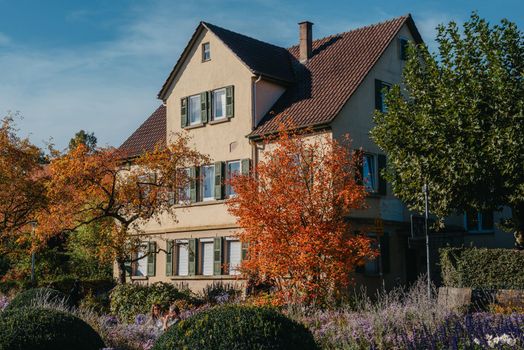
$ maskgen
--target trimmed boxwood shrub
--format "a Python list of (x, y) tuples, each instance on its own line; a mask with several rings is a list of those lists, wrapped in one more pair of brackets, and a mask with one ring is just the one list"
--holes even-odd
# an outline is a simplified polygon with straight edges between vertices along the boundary
[(98, 350), (104, 347), (104, 343), (98, 334), (86, 323), (80, 319), (68, 313), (51, 309), (21, 307), (23, 308), (13, 309), (0, 313), (0, 350), (23, 350), (27, 349), (36, 350)]
[(26, 307), (33, 306), (34, 301), (45, 301), (49, 303), (63, 304), (64, 303), (68, 306), (72, 306), (67, 295), (57, 290), (49, 288), (34, 288), (23, 291), (15, 296), (9, 304), (6, 309), (13, 309), (22, 307)]
[(110, 307), (111, 313), (117, 316), (123, 321), (132, 322), (137, 314), (148, 314), (153, 304), (158, 302), (165, 310), (174, 302), (178, 300), (184, 300), (192, 302), (193, 298), (188, 290), (181, 290), (172, 284), (162, 282), (158, 282), (151, 285), (128, 284), (118, 285), (111, 291), (110, 298)]
[(444, 248), (440, 250), (440, 260), (442, 276), (444, 285), (449, 287), (487, 289), (524, 289), (524, 252), (508, 249), (465, 248)]
[(161, 336), (152, 350), (197, 349), (201, 350), (230, 349), (256, 349), (260, 350), (271, 349), (298, 349), (302, 350), (317, 349), (313, 336), (306, 327), (286, 317), (273, 309), (256, 307), (228, 305), (201, 312), (173, 326)]

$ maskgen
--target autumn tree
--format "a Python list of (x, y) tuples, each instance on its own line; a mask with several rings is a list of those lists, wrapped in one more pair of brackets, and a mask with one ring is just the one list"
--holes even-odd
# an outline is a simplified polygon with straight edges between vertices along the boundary
[[(42, 172), (42, 168), (40, 164), (41, 156), (41, 150), (27, 139), (18, 136), (18, 131), (13, 124), (14, 120), (13, 116), (9, 116), (2, 119), (0, 127), (0, 242), (9, 239), (22, 239), (25, 233), (32, 231), (29, 225), (34, 219), (35, 213), (43, 208), (46, 203)], [(5, 245), (1, 243), (0, 248)]]
[(86, 146), (90, 151), (95, 151), (97, 146), (97, 139), (93, 132), (90, 133), (83, 130), (81, 130), (75, 134), (73, 138), (70, 139), (68, 147), (70, 151), (74, 150), (78, 145), (82, 144)]
[(248, 246), (247, 259), (241, 264), (241, 271), (256, 283), (270, 281), (276, 288), (281, 299), (290, 297), (305, 302), (321, 302), (345, 289), (351, 283), (350, 274), (356, 267), (375, 255), (368, 238), (355, 232), (347, 216), (354, 210), (364, 208), (366, 191), (357, 180), (358, 159), (351, 150), (349, 140), (340, 143), (327, 136), (317, 135), (310, 139), (303, 134), (281, 131), (277, 138), (266, 138), (263, 158), (256, 164), (256, 174), (235, 176), (231, 181), (237, 195), (228, 201), (229, 211), (236, 216), (241, 230), (239, 234), (240, 240)]
[(511, 207), (513, 215), (510, 223), (517, 239), (517, 247), (524, 248), (524, 36), (514, 23), (504, 20), (493, 26), (475, 13), (461, 28), (454, 22), (439, 26), (437, 36), (438, 50), (436, 54), (431, 54), (425, 45), (411, 46), (403, 74), (404, 89), (395, 85), (386, 96), (387, 113), (376, 113), (372, 135), (377, 144), (388, 154), (387, 180), (391, 183), (394, 193), (413, 210), (422, 212), (424, 207), (423, 184), (428, 182), (430, 193), (430, 212), (442, 218), (453, 213), (472, 210), (481, 211), (497, 210), (506, 205)]
[(162, 214), (176, 221), (174, 204), (188, 199), (180, 198), (190, 180), (183, 169), (190, 166), (199, 165), (207, 158), (191, 148), (187, 136), (176, 135), (169, 146), (157, 147), (152, 152), (147, 152), (129, 162), (125, 161), (126, 155), (113, 148), (100, 148), (92, 152), (83, 142), (64, 154), (60, 154), (51, 160), (48, 169), (50, 179), (46, 185), (50, 205), (39, 217), (38, 235), (43, 239), (50, 235), (54, 235), (61, 231), (72, 231), (86, 225), (96, 223), (101, 245), (101, 257), (115, 261), (118, 269), (119, 283), (125, 283), (126, 264), (137, 260), (136, 253), (141, 243), (139, 234), (143, 232), (143, 225), (151, 220), (159, 220)]

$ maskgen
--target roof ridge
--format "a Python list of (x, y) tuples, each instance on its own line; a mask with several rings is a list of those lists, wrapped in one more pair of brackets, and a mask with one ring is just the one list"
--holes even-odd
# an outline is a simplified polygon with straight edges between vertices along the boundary
[(226, 31), (242, 36), (251, 40), (257, 41), (266, 45), (269, 45), (274, 47), (280, 49), (286, 50), (286, 48), (281, 46), (276, 45), (244, 34), (228, 29), (219, 26), (211, 23), (209, 22), (201, 21), (202, 24), (207, 27), (210, 25), (219, 29), (222, 30)]
[[(335, 37), (343, 35), (362, 30), (368, 29), (393, 22), (403, 18), (407, 19), (412, 16), (409, 12), (408, 14), (392, 18), (368, 25), (363, 26), (359, 27), (346, 31), (333, 34), (320, 38), (313, 40), (313, 43), (329, 39)], [(297, 44), (287, 48), (287, 50), (290, 50), (294, 48), (299, 46), (299, 44)]]

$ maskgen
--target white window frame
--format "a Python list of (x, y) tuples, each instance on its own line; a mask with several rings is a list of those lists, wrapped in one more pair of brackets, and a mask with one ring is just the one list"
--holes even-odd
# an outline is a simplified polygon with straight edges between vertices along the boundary
[[(212, 120), (216, 121), (217, 120), (223, 120), (227, 118), (226, 115), (226, 105), (227, 107), (226, 100), (226, 88), (221, 88), (212, 91)], [(217, 116), (216, 111), (216, 105), (217, 99), (215, 95), (215, 94), (219, 92), (223, 92), (223, 96), (224, 96), (223, 100), (222, 113), (224, 113), (220, 116)]]
[[(228, 274), (231, 275), (239, 275), (240, 273), (239, 269), (238, 268), (242, 262), (242, 243), (236, 238), (227, 238), (226, 240), (228, 256), (227, 258), (229, 266), (228, 267)], [(231, 243), (238, 243), (239, 245), (239, 260), (238, 264), (234, 270), (231, 264)]]
[(484, 228), (482, 222), (483, 217), (483, 213), (479, 211), (476, 212), (477, 218), (477, 228), (475, 229), (469, 229), (468, 226), (468, 213), (464, 211), (464, 226), (465, 230), (469, 233), (493, 233), (495, 228), (494, 211), (490, 211), (491, 215), (493, 216), (492, 221), (493, 219), (493, 227), (491, 228)]
[(181, 170), (183, 171), (181, 172), (185, 172), (188, 180), (184, 187), (180, 190), (179, 194), (178, 203), (182, 205), (190, 201), (191, 193), (190, 191), (191, 189), (190, 168), (185, 168)]
[[(201, 273), (201, 275), (206, 276), (213, 276), (214, 268), (214, 240), (213, 238), (210, 238), (206, 239), (200, 239), (201, 252), (202, 252), (200, 259)], [(211, 273), (209, 274), (204, 274), (204, 270), (205, 254), (204, 245), (207, 245), (206, 244), (211, 246)]]
[[(147, 276), (147, 271), (148, 265), (147, 260), (148, 260), (147, 256), (148, 254), (148, 247), (147, 243), (141, 243), (138, 249), (137, 256), (136, 255), (137, 260), (135, 262), (135, 268), (133, 272), (133, 276), (136, 277), (143, 277)], [(140, 268), (141, 266), (143, 269), (142, 271)]]
[(208, 42), (202, 44), (202, 62), (205, 62), (211, 60), (210, 47), (210, 43)]
[[(188, 107), (188, 119), (189, 123), (188, 124), (189, 126), (198, 125), (202, 123), (201, 102), (201, 96), (200, 94), (196, 94), (188, 97), (188, 104), (187, 109)], [(198, 108), (198, 112), (194, 121), (192, 120), (192, 116), (193, 110), (191, 101), (195, 99), (198, 99), (198, 105), (197, 103)]]
[[(201, 193), (202, 201), (208, 201), (215, 200), (215, 194), (214, 190), (215, 178), (216, 173), (214, 164), (210, 164), (212, 165), (205, 165), (201, 167), (201, 173), (202, 177), (201, 182)], [(213, 169), (213, 173), (211, 177), (211, 196), (206, 198), (205, 193), (205, 186), (206, 174), (205, 169), (207, 168), (211, 168)]]
[[(363, 154), (362, 165), (362, 181), (365, 188), (368, 193), (377, 193), (378, 191), (378, 157), (376, 154), (370, 153), (365, 153)], [(372, 157), (373, 161), (372, 165), (373, 167), (372, 171), (370, 174), (373, 179), (373, 183), (371, 187), (366, 182), (366, 175), (364, 172), (364, 162), (366, 161), (367, 164), (367, 158), (365, 157)]]
[(230, 183), (231, 178), (232, 180), (232, 175), (229, 170), (229, 165), (232, 164), (238, 164), (238, 173), (236, 174), (241, 174), (242, 170), (242, 162), (239, 160), (234, 160), (232, 161), (227, 161), (226, 164), (226, 196), (228, 197), (232, 197), (236, 196), (236, 192), (234, 193), (233, 194), (233, 189)]

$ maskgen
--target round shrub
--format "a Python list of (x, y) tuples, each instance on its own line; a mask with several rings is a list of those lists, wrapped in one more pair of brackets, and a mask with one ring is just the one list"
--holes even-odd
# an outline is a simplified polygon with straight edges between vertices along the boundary
[(255, 349), (259, 350), (272, 349), (298, 349), (302, 350), (317, 349), (313, 336), (306, 327), (286, 317), (273, 309), (243, 306), (227, 305), (201, 312), (190, 318), (180, 322), (166, 331), (159, 339), (152, 350), (197, 349), (203, 350), (220, 349)]
[(67, 295), (57, 290), (48, 288), (32, 288), (34, 289), (29, 289), (17, 294), (9, 304), (6, 309), (13, 309), (23, 307), (27, 307), (34, 306), (35, 303), (63, 304), (67, 306), (71, 306), (69, 299)]
[(17, 309), (13, 309), (0, 313), (0, 349), (5, 350), (21, 350), (25, 349), (40, 350), (99, 350), (105, 346), (99, 335), (86, 323), (82, 320), (68, 313), (51, 309), (23, 307)]

